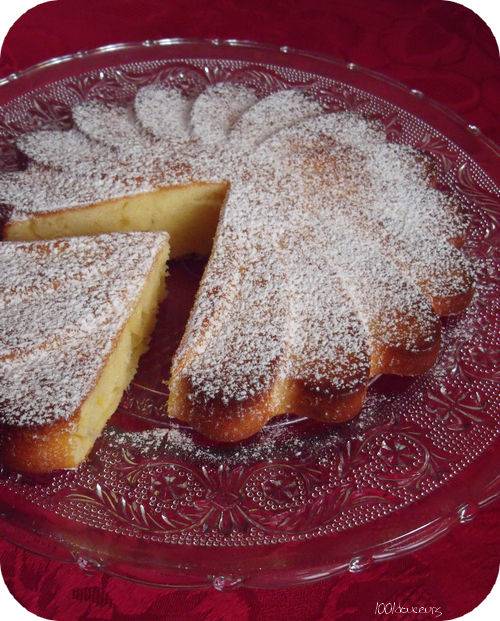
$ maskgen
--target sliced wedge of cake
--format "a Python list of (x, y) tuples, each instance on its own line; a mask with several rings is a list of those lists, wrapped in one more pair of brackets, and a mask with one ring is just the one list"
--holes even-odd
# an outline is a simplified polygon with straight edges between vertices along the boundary
[(32, 472), (47, 472), (55, 469), (76, 467), (86, 456), (119, 403), (123, 393), (135, 373), (139, 357), (147, 349), (159, 302), (164, 297), (166, 263), (169, 251), (167, 233), (126, 233), (33, 242), (4, 242), (0, 246), (0, 461), (14, 469)]

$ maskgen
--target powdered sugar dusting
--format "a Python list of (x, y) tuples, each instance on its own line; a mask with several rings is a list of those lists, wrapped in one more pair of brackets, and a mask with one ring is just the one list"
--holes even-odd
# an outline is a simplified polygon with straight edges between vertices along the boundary
[(177, 89), (166, 89), (153, 84), (139, 89), (134, 102), (135, 113), (142, 126), (158, 138), (163, 138), (176, 140), (188, 138), (189, 133), (189, 117), (192, 103)]
[(307, 98), (300, 92), (295, 90), (287, 90), (274, 93), (260, 101), (243, 114), (235, 126), (230, 139), (232, 143), (244, 142), (248, 145), (256, 145), (281, 129), (290, 126), (306, 117), (318, 115), (322, 112), (322, 106), (317, 102)]
[(82, 132), (91, 138), (99, 142), (114, 146), (120, 146), (130, 141), (140, 142), (143, 137), (140, 126), (135, 121), (130, 108), (118, 106), (110, 106), (101, 102), (91, 101), (77, 105), (72, 111), (75, 124)]
[(128, 233), (35, 242), (5, 242), (0, 245), (0, 424), (33, 427), (71, 419), (94, 385), (101, 369), (112, 349), (115, 338), (125, 323), (143, 287), (155, 259), (168, 238), (167, 233)]
[(308, 424), (289, 419), (286, 425), (279, 418), (259, 434), (244, 442), (236, 444), (216, 444), (206, 442), (192, 430), (182, 427), (156, 427), (141, 431), (130, 432), (111, 425), (104, 431), (104, 441), (113, 447), (121, 448), (135, 455), (140, 455), (152, 460), (161, 460), (175, 458), (186, 459), (206, 465), (223, 463), (229, 465), (253, 464), (260, 461), (267, 463), (271, 460), (285, 461), (289, 460), (313, 458), (321, 462), (339, 454), (339, 448), (347, 441), (362, 441), (374, 426), (380, 425), (384, 418), (384, 405), (388, 398), (380, 394), (373, 394), (368, 396), (361, 412), (357, 418), (340, 427), (317, 426), (304, 428)]
[(249, 89), (220, 83), (207, 88), (195, 101), (192, 109), (191, 120), (193, 135), (199, 138), (205, 143), (212, 145), (226, 141), (228, 132), (240, 115), (257, 101), (255, 94)]
[(106, 151), (101, 145), (89, 139), (79, 131), (74, 128), (64, 132), (53, 130), (41, 130), (23, 135), (17, 141), (17, 146), (33, 160), (39, 164), (59, 169), (64, 168), (86, 166), (105, 155)]

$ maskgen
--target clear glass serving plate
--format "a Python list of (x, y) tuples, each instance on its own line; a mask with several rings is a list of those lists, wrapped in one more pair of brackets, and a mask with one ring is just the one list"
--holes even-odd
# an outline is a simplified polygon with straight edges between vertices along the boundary
[(498, 219), (499, 213), (498, 148), (475, 128), (420, 92), (350, 63), (299, 51), (231, 40), (166, 40), (110, 46), (48, 61), (0, 81), (0, 166), (5, 171), (24, 165), (12, 142), (20, 133), (42, 127), (70, 127), (70, 107), (85, 98), (124, 102), (131, 99), (139, 86), (155, 81), (178, 86), (193, 94), (219, 80), (248, 85), (264, 94), (283, 88), (302, 88), (332, 110), (347, 109), (381, 120), (389, 139), (411, 144), (431, 155), (439, 167), (439, 183), (458, 193), (471, 220), (465, 250), (477, 264), (477, 293), (468, 311), (445, 321), (442, 348), (436, 367), (418, 379), (381, 377), (372, 387), (361, 417), (341, 427), (326, 427), (290, 416), (273, 421), (257, 437), (234, 446), (215, 445), (165, 417), (165, 378), (203, 267), (202, 260), (188, 259), (172, 264), (169, 289), (149, 353), (142, 359), (139, 372), (90, 457), (79, 469), (35, 477), (0, 471), (0, 531), (3, 537), (37, 553), (78, 564), (86, 571), (100, 570), (151, 585), (186, 587), (211, 585), (219, 589), (241, 585), (272, 588), (325, 578), (343, 571), (361, 571), (368, 566), (426, 545), (459, 523), (472, 519), (479, 508), (495, 499), (500, 491), (498, 434), (500, 429), (498, 382), (500, 378), (498, 327)]

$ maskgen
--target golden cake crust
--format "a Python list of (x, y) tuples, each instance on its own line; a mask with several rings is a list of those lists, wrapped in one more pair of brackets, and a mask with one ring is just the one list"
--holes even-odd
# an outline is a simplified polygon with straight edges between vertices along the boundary
[[(0, 363), (0, 458), (3, 463), (18, 470), (41, 472), (77, 466), (87, 454), (110, 415), (114, 412), (124, 390), (134, 374), (139, 356), (145, 349), (154, 324), (157, 306), (164, 293), (165, 264), (168, 257), (168, 236), (164, 233), (132, 233), (42, 242), (6, 242), (0, 246), (0, 298), (3, 309)], [(18, 312), (19, 305), (32, 313)]]

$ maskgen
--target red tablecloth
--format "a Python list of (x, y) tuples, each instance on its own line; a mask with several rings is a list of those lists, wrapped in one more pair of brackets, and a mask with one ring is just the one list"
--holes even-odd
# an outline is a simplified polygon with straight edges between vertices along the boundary
[[(448, 105), (491, 137), (500, 142), (500, 129), (495, 118), (500, 108), (500, 77), (497, 46), (490, 30), (476, 15), (458, 4), (433, 0), (272, 0), (214, 0), (210, 2), (191, 0), (59, 0), (41, 5), (24, 15), (12, 28), (5, 41), (0, 60), (1, 76), (46, 58), (112, 42), (176, 36), (190, 36), (250, 39), (324, 52), (367, 66), (399, 79)], [(100, 575), (85, 575), (76, 567), (43, 560), (0, 541), (0, 557), (4, 579), (18, 600), (41, 617), (62, 620), (114, 620), (155, 621), (159, 619), (223, 621), (320, 620), (362, 621), (374, 617), (377, 601), (440, 608), (441, 619), (452, 619), (475, 607), (490, 589), (497, 573), (500, 554), (498, 510), (492, 508), (484, 510), (472, 524), (460, 527), (436, 543), (401, 560), (390, 561), (358, 575), (351, 574), (309, 586), (278, 591), (159, 591)], [(382, 615), (378, 618), (423, 619), (423, 615)]]

